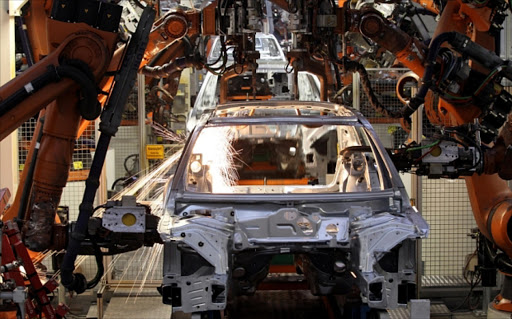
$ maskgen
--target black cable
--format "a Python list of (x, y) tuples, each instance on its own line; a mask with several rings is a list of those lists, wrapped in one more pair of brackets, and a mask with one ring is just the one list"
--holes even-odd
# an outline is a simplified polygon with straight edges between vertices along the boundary
[[(430, 44), (425, 64), (426, 66), (422, 80), (422, 84), (417, 93), (410, 101), (408, 105), (403, 108), (401, 112), (405, 118), (409, 118), (425, 101), (425, 97), (428, 91), (433, 84), (434, 71), (436, 59), (443, 43), (449, 42), (454, 50), (469, 57), (483, 66), (489, 69), (494, 69), (504, 63), (499, 56), (481, 46), (473, 41), (467, 36), (457, 32), (445, 32), (433, 39)], [(512, 77), (512, 72), (511, 70), (509, 76)]]
[(140, 0), (134, 0), (134, 1), (139, 8), (144, 9), (147, 5), (146, 3), (145, 5), (140, 2)]
[[(206, 65), (208, 70), (211, 71), (216, 71), (220, 73), (224, 73), (227, 69), (228, 55), (227, 49), (224, 36), (221, 35), (219, 39), (219, 40), (221, 44), (221, 54), (219, 55), (219, 59), (215, 62), (211, 64)], [(216, 64), (220, 59), (221, 57), (222, 59), (222, 64), (220, 67), (216, 68), (212, 68), (211, 65)]]
[(24, 221), (27, 208), (28, 200), (29, 195), (31, 191), (35, 166), (39, 151), (40, 147), (40, 142), (43, 134), (44, 116), (38, 120), (41, 123), (39, 132), (37, 134), (36, 144), (33, 151), (32, 157), (28, 171), (25, 180), (20, 201), (20, 205), (18, 213), (18, 219)]
[(152, 8), (146, 7), (142, 14), (135, 33), (127, 47), (121, 68), (115, 79), (115, 84), (101, 118), (100, 127), (101, 132), (87, 180), (82, 202), (79, 207), (79, 214), (75, 226), (68, 239), (68, 246), (61, 267), (61, 283), (70, 290), (79, 293), (84, 292), (88, 285), (85, 275), (78, 273), (73, 273), (76, 259), (81, 249), (82, 241), (87, 237), (88, 223), (93, 211), (93, 205), (96, 192), (99, 186), (99, 180), (106, 156), (111, 138), (115, 135), (121, 122), (122, 115), (126, 101), (133, 87), (138, 67), (140, 65), (156, 13)]
[(337, 91), (341, 90), (341, 89), (343, 85), (341, 81), (341, 77), (338, 66), (337, 64), (333, 62), (332, 64), (335, 72), (335, 74), (337, 85), (336, 89)]
[(102, 252), (100, 248), (93, 239), (92, 243), (95, 253), (95, 258), (97, 267), (97, 271), (95, 276), (91, 281), (87, 282), (87, 289), (91, 289), (95, 287), (99, 282), (103, 276), (104, 273), (103, 256)]
[(133, 172), (133, 168), (131, 169), (128, 168), (127, 164), (129, 160), (130, 159), (135, 157), (138, 162), (139, 154), (132, 154), (128, 156), (127, 156), (124, 161), (123, 165), (125, 170), (127, 174), (132, 175), (136, 174), (138, 172)]
[[(237, 64), (236, 61), (233, 65), (233, 70), (235, 74), (240, 75), (244, 73), (244, 64)], [(240, 65), (241, 67), (240, 72), (237, 71), (237, 65)]]
[(485, 238), (484, 246), (484, 250), (487, 255), (490, 259), (493, 264), (501, 271), (507, 274), (512, 274), (512, 262), (509, 257), (505, 254), (503, 253), (497, 254), (490, 246), (490, 242), (489, 240)]
[(454, 69), (457, 63), (457, 60), (449, 49), (447, 49), (443, 52), (439, 54), (444, 57), (444, 61), (448, 61), (444, 64), (446, 64), (449, 66), (442, 72), (445, 74), (441, 74), (441, 78), (438, 81), (438, 83), (441, 83), (447, 80), (447, 79), (450, 75)]
[[(225, 36), (220, 36), (219, 40), (221, 43), (221, 51), (220, 49), (219, 57), (213, 62), (209, 63), (205, 63), (206, 66), (210, 67), (220, 62), (221, 58), (223, 58), (223, 46), (225, 49), (225, 44), (223, 39), (224, 37)], [(214, 48), (210, 49), (213, 50)]]
[(118, 183), (122, 181), (124, 181), (128, 178), (124, 177), (122, 177), (117, 179), (113, 182), (113, 183), (111, 187), (112, 191), (113, 189), (114, 191), (117, 184)]
[(47, 71), (40, 76), (28, 83), (18, 90), (0, 102), (0, 116), (2, 116), (13, 109), (31, 95), (35, 93), (50, 83), (55, 82), (60, 80), (59, 76), (54, 65), (48, 67)]
[(95, 119), (100, 115), (101, 111), (101, 106), (97, 99), (97, 92), (95, 83), (89, 77), (89, 75), (83, 72), (79, 72), (77, 67), (70, 65), (62, 65), (57, 68), (57, 72), (59, 76), (70, 78), (80, 85), (81, 93), (82, 91), (81, 98), (78, 104), (81, 116), (85, 119), (91, 121)]
[(223, 16), (227, 15), (226, 14), (227, 9), (228, 5), (229, 0), (228, 2), (228, 0), (224, 0)]
[(79, 209), (79, 213), (77, 221), (73, 230), (69, 237), (68, 247), (61, 268), (61, 282), (65, 287), (78, 293), (84, 292), (88, 285), (84, 275), (79, 273), (73, 274), (75, 260), (81, 249), (81, 242), (86, 239), (89, 218), (93, 215), (93, 204), (96, 192), (99, 186), (99, 176), (100, 176), (110, 141), (112, 136), (103, 132), (100, 136), (88, 177), (86, 181), (86, 188)]
[(364, 91), (367, 96), (371, 106), (378, 112), (382, 114), (388, 118), (402, 118), (402, 113), (400, 112), (389, 110), (379, 101), (371, 85), (371, 81), (367, 72), (363, 65), (357, 62), (344, 59), (343, 61), (346, 72), (357, 72), (360, 74), (361, 82)]
[[(461, 308), (467, 301), (468, 305), (468, 308), (472, 309), (471, 305), (471, 301), (470, 299), (473, 293), (473, 291), (476, 286), (481, 280), (481, 273), (479, 268), (477, 267), (471, 276), (471, 279), (472, 280), (468, 281), (465, 273), (464, 273), (464, 277), (470, 286), (470, 288), (469, 292), (461, 303), (453, 309), (449, 311), (453, 312), (451, 313), (457, 312), (457, 310)], [(468, 266), (469, 264), (470, 260), (469, 258), (464, 268), (464, 272), (466, 272)], [(478, 247), (473, 254), (474, 257), (478, 252)], [(477, 247), (478, 245), (478, 238), (477, 240)]]
[(102, 208), (106, 208), (106, 205), (100, 205), (96, 207), (95, 207), (93, 211), (93, 214), (98, 210)]
[(186, 68), (192, 66), (196, 64), (196, 60), (194, 58), (186, 57), (181, 57), (183, 58), (178, 58), (172, 61), (161, 66), (156, 66), (152, 67), (148, 66), (144, 66), (141, 71), (142, 74), (149, 77), (153, 77), (158, 78), (167, 77), (173, 73), (181, 71)]
[(159, 100), (165, 104), (167, 105), (168, 103), (164, 99), (159, 97), (158, 94), (158, 92), (160, 92), (168, 98), (172, 100), (174, 100), (174, 98), (171, 93), (166, 90), (163, 88), (157, 85), (156, 85), (152, 87), (149, 94), (150, 96), (154, 96)]
[[(470, 289), (468, 293), (462, 302), (457, 306), (453, 309), (450, 310), (451, 313), (455, 312), (465, 305), (465, 303), (469, 301), (469, 299), (473, 293), (474, 289), (480, 283), (481, 279), (480, 273), (478, 272), (476, 272), (474, 276), (472, 276), (470, 287)], [(476, 280), (474, 280), (475, 278), (476, 276)], [(469, 302), (468, 305), (469, 307)]]
[(404, 118), (408, 118), (424, 103), (426, 95), (433, 83), (432, 82), (434, 73), (435, 61), (440, 49), (442, 44), (447, 41), (454, 39), (456, 35), (456, 32), (446, 32), (438, 36), (431, 41), (425, 63), (425, 67), (426, 66), (422, 80), (422, 84), (418, 90), (415, 96), (410, 100), (409, 104), (403, 107), (401, 112)]
[(39, 91), (52, 82), (57, 82), (64, 78), (70, 78), (80, 86), (81, 96), (79, 103), (80, 114), (84, 119), (93, 120), (99, 116), (101, 108), (97, 99), (97, 91), (94, 77), (87, 64), (78, 60), (65, 61), (59, 66), (50, 65), (45, 73), (28, 83), (17, 91), (4, 100), (0, 102), (0, 116), (2, 116), (22, 102), (31, 95)]
[(95, 77), (93, 73), (87, 63), (83, 62), (82, 60), (74, 59), (68, 59), (70, 60), (66, 60), (61, 64), (64, 65), (72, 66), (78, 69), (93, 82), (95, 81)]

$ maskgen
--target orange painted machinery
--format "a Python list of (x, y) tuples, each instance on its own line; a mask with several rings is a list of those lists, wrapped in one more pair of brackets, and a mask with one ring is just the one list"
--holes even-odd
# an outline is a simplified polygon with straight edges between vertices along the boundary
[[(126, 251), (115, 245), (115, 235), (96, 234), (93, 241), (88, 230), (93, 210), (93, 202), (108, 145), (120, 124), (123, 108), (138, 71), (149, 78), (166, 78), (171, 97), (177, 90), (176, 84), (182, 70), (187, 67), (204, 68), (221, 76), (221, 99), (226, 100), (227, 81), (238, 73), (257, 71), (256, 32), (263, 31), (264, 12), (262, 0), (217, 0), (199, 9), (175, 8), (154, 22), (156, 12), (149, 6), (144, 9), (136, 31), (127, 43), (120, 41), (118, 30), (122, 10), (117, 1), (30, 0), (21, 8), (35, 65), (0, 88), (0, 140), (6, 137), (30, 117), (39, 112), (39, 119), (14, 201), (3, 214), (9, 232), (16, 228), (9, 220), (17, 219), (25, 246), (34, 251), (67, 248), (62, 268), (62, 282), (68, 289), (81, 292), (97, 283), (102, 273), (88, 283), (82, 275), (73, 274), (76, 255), (86, 253), (96, 255), (99, 261), (106, 250), (112, 254)], [(505, 181), (512, 179), (512, 96), (501, 84), (502, 79), (512, 80), (512, 63), (495, 54), (495, 38), (510, 6), (506, 0), (477, 0), (413, 1), (422, 6), (415, 11), (440, 16), (432, 38), (417, 37), (371, 4), (328, 0), (270, 1), (289, 13), (287, 31), (292, 34), (287, 55), (292, 76), (298, 82), (298, 71), (307, 71), (318, 76), (321, 84), (321, 99), (336, 101), (354, 71), (360, 74), (364, 90), (374, 108), (386, 117), (401, 118), (404, 127), (409, 129), (411, 115), (423, 105), (430, 125), (439, 129), (442, 136), (430, 145), (397, 150), (393, 156), (399, 168), (434, 177), (465, 178), (476, 222), (485, 239), (484, 252), (497, 268), (507, 275), (504, 289), (496, 305), (497, 309), (512, 311), (512, 194)], [(380, 103), (373, 90), (365, 68), (359, 61), (361, 51), (348, 40), (355, 34), (390, 54), (421, 78), (419, 90), (400, 110), (388, 110)], [(77, 221), (72, 230), (56, 221), (56, 211), (66, 182), (75, 140), (88, 122), (100, 117), (100, 136)], [(156, 221), (152, 220), (145, 231), (126, 240), (130, 250), (157, 242)], [(207, 63), (208, 36), (220, 35), (221, 52), (218, 61)], [(441, 145), (457, 154), (457, 161), (432, 162)], [(143, 206), (132, 204), (143, 211)]]

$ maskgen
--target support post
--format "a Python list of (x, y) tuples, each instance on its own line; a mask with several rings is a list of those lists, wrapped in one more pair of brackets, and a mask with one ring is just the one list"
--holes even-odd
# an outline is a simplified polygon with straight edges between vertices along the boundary
[[(11, 1), (0, 1), (0, 38), (2, 42), (0, 46), (0, 86), (6, 83), (14, 77), (15, 73), (15, 66), (14, 59), (15, 55), (14, 26), (14, 16), (10, 15), (9, 6)], [(7, 188), (13, 191), (17, 189), (18, 185), (18, 150), (17, 131), (14, 131), (13, 133), (0, 142), (0, 170), (3, 174), (0, 174), (0, 188)]]
[(360, 78), (359, 73), (355, 72), (354, 74), (353, 72), (353, 79), (352, 83), (353, 89), (352, 96), (353, 94), (353, 108), (357, 110), (360, 110), (360, 101), (361, 97), (360, 82)]
[[(417, 281), (416, 290), (416, 298), (420, 298), (422, 281), (423, 272), (422, 247), (422, 240), (417, 238), (416, 243), (416, 283)], [(411, 174), (411, 192), (410, 196), (413, 201), (413, 205), (417, 207), (421, 213), (422, 201), (422, 177), (415, 174)], [(411, 139), (415, 141), (419, 144), (421, 143), (423, 131), (422, 128), (423, 127), (422, 123), (423, 105), (412, 115)], [(412, 92), (411, 93), (413, 96), (416, 92), (417, 88), (411, 88)]]
[(140, 170), (143, 175), (147, 174), (148, 163), (146, 157), (146, 152), (145, 148), (147, 143), (146, 138), (147, 137), (145, 119), (146, 119), (145, 96), (145, 76), (139, 73), (137, 76), (138, 100), (138, 114), (139, 136), (139, 143), (140, 141), (139, 150), (139, 164)]

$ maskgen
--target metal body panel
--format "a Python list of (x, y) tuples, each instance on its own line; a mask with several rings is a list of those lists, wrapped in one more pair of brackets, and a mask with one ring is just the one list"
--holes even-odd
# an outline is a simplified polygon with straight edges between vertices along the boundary
[[(374, 172), (381, 180), (375, 191), (362, 191), (326, 193), (252, 194), (212, 194), (187, 191), (184, 182), (193, 145), (205, 125), (231, 125), (269, 121), (269, 118), (215, 118), (196, 127), (185, 148), (179, 165), (166, 197), (166, 215), (162, 218), (159, 229), (162, 240), (166, 243), (163, 282), (164, 299), (173, 305), (173, 311), (193, 312), (223, 309), (226, 305), (226, 295), (252, 294), (258, 283), (266, 276), (271, 257), (281, 254), (293, 254), (297, 265), (303, 269), (313, 293), (321, 295), (343, 293), (355, 283), (359, 288), (364, 302), (375, 308), (395, 308), (408, 302), (399, 298), (399, 293), (415, 282), (415, 239), (428, 236), (429, 227), (415, 208), (411, 207), (403, 185), (386, 152), (367, 121), (358, 113), (332, 103), (290, 102), (237, 103), (219, 107), (217, 113), (239, 108), (256, 108), (272, 104), (272, 108), (289, 107), (324, 110), (337, 115), (308, 117), (280, 118), (283, 122), (321, 123), (327, 125), (341, 123), (364, 127), (368, 135), (378, 171)], [(321, 122), (329, 118), (328, 124)]]

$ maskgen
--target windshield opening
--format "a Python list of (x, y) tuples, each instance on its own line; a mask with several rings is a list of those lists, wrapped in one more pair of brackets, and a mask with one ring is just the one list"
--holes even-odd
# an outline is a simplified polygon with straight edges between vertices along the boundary
[(250, 194), (323, 193), (369, 192), (383, 189), (382, 174), (378, 159), (369, 144), (363, 127), (348, 125), (319, 125), (263, 123), (259, 124), (204, 127), (193, 146), (184, 177), (186, 191), (215, 194), (233, 194), (237, 193)]

